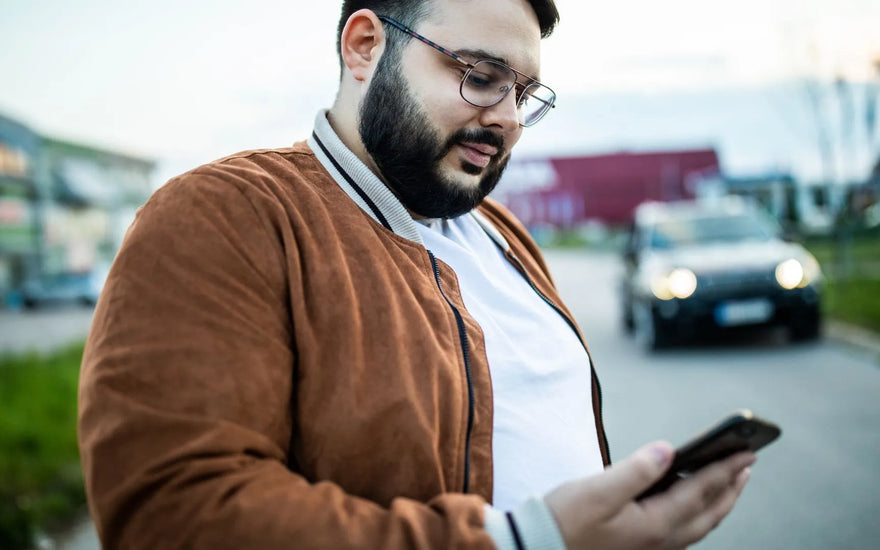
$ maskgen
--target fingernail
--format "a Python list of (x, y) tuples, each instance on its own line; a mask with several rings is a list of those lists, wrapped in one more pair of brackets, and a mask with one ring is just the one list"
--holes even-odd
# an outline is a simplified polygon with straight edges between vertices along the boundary
[(666, 464), (671, 458), (673, 453), (671, 446), (664, 444), (659, 444), (652, 446), (650, 450), (652, 457), (658, 465), (662, 466)]

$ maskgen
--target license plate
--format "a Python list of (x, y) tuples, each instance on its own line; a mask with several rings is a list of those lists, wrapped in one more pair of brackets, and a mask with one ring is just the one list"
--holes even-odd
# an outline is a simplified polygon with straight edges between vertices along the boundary
[(774, 310), (774, 306), (769, 300), (763, 299), (756, 299), (754, 300), (730, 302), (723, 303), (716, 307), (714, 314), (717, 323), (721, 326), (731, 326), (762, 323), (767, 321), (772, 317)]

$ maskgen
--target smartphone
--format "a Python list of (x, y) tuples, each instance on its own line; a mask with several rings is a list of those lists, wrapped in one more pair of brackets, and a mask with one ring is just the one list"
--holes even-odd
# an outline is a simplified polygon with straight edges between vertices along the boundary
[(639, 496), (637, 501), (666, 490), (677, 481), (687, 477), (706, 465), (739, 452), (748, 450), (754, 452), (777, 439), (782, 431), (777, 425), (756, 416), (749, 410), (743, 409), (733, 413), (687, 443), (676, 449), (672, 464), (665, 476)]

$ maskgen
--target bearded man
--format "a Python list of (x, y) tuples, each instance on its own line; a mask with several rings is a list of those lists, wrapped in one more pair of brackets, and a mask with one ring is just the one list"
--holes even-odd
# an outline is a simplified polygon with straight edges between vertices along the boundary
[(341, 81), (333, 107), (317, 115), (313, 135), (287, 149), (247, 151), (200, 167), (169, 181), (141, 209), (116, 259), (97, 308), (83, 363), (80, 391), (80, 442), (91, 510), (104, 548), (148, 549), (207, 548), (682, 548), (706, 535), (729, 512), (746, 481), (754, 455), (746, 452), (716, 463), (661, 494), (638, 501), (636, 497), (667, 470), (673, 453), (667, 442), (652, 443), (611, 468), (598, 383), (583, 335), (558, 295), (538, 248), (515, 218), (487, 196), (496, 185), (519, 137), (555, 107), (556, 93), (540, 80), (540, 40), (551, 33), (559, 18), (553, 0), (345, 0), (338, 29)]

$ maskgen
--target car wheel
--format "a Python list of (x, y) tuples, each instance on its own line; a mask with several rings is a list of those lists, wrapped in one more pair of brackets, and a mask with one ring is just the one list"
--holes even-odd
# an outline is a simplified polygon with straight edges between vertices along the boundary
[(668, 346), (670, 342), (664, 326), (657, 320), (655, 315), (649, 306), (644, 304), (634, 304), (632, 310), (632, 314), (636, 339), (639, 346), (648, 351), (658, 350)]

